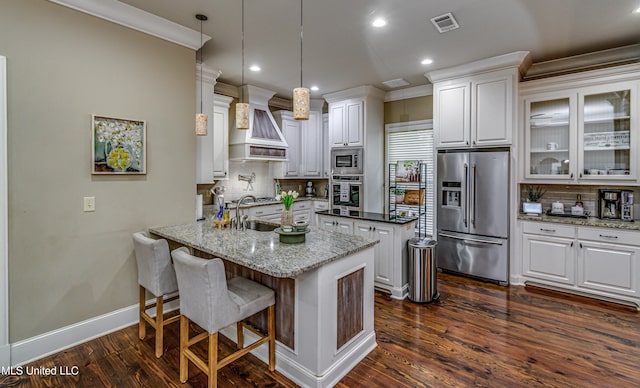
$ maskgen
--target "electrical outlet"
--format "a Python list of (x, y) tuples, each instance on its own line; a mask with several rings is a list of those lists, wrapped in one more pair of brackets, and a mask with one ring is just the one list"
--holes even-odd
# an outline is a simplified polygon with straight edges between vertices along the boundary
[(95, 210), (95, 197), (84, 197), (84, 207), (83, 205), (84, 212), (94, 212)]

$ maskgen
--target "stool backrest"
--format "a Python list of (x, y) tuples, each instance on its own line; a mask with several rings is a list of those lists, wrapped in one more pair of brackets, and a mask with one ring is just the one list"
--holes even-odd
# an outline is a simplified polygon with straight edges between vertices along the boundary
[(187, 249), (183, 247), (170, 252), (174, 261), (180, 296), (180, 310), (182, 314), (210, 333), (214, 333), (227, 326), (240, 320), (240, 308), (229, 296), (223, 261), (219, 258), (209, 259), (198, 258), (189, 254)]
[(168, 243), (165, 239), (154, 239), (144, 232), (138, 232), (133, 234), (134, 247), (138, 272), (138, 283), (157, 297), (177, 291), (177, 281), (175, 271), (171, 259)]

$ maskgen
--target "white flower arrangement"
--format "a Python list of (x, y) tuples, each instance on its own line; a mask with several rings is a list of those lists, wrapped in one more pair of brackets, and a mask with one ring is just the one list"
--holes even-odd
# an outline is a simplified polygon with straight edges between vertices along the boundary
[(288, 192), (283, 192), (275, 197), (275, 199), (283, 203), (284, 207), (285, 205), (285, 210), (290, 210), (290, 209), (298, 195), (299, 195), (297, 191), (293, 191), (289, 190)]

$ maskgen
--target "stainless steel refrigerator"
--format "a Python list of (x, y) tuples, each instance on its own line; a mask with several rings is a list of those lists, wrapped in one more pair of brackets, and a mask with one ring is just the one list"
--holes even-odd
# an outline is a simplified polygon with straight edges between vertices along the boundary
[(509, 264), (509, 151), (494, 150), (471, 152), (442, 152), (438, 154), (437, 165), (437, 236), (438, 242), (437, 259), (438, 267), (445, 270), (499, 282), (504, 285), (508, 284)]

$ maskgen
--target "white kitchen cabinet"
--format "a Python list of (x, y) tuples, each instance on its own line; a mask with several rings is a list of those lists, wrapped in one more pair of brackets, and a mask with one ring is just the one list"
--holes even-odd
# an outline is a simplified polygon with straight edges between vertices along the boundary
[(287, 178), (322, 178), (323, 150), (321, 112), (320, 110), (311, 110), (308, 120), (294, 120), (292, 112), (282, 110), (273, 113), (275, 119), (280, 127), (289, 146), (287, 152), (287, 161), (282, 163), (282, 174), (278, 173), (280, 177)]
[(202, 108), (202, 112), (208, 115), (208, 134), (204, 136), (196, 136), (196, 184), (209, 184), (216, 180), (228, 178), (229, 165), (228, 160), (229, 108), (232, 98), (214, 93), (214, 87), (220, 72), (205, 66), (202, 70), (202, 77), (200, 77), (200, 68), (197, 64), (196, 90), (197, 94), (196, 102), (198, 111)]
[(328, 113), (324, 113), (326, 114), (322, 114), (322, 142), (323, 146), (322, 150), (323, 170), (323, 177), (329, 180), (331, 172), (331, 154), (330, 156), (331, 148), (329, 132), (329, 117)]
[(354, 228), (354, 224), (352, 220), (346, 219), (330, 216), (326, 216), (322, 215), (324, 216), (320, 216), (320, 223), (319, 225), (321, 229), (329, 231), (338, 232), (346, 234), (353, 234)]
[(394, 228), (383, 224), (357, 221), (354, 224), (354, 234), (367, 238), (381, 240), (375, 247), (374, 270), (374, 284), (381, 285), (385, 285), (387, 289), (393, 287), (394, 283)]
[(458, 148), (509, 145), (512, 143), (513, 123), (515, 104), (514, 84), (517, 80), (515, 71), (500, 71), (489, 75), (467, 77), (460, 81), (459, 80), (437, 83), (434, 87), (434, 124), (436, 148)]
[(584, 226), (574, 226), (528, 221), (522, 223), (522, 244), (523, 276), (525, 281), (558, 288), (607, 300), (624, 301), (640, 306), (640, 232), (620, 230), (611, 228), (599, 228)]
[(274, 205), (269, 205), (253, 206), (249, 208), (248, 215), (252, 218), (256, 218), (280, 224), (281, 219), (281, 214), (284, 209), (284, 204), (272, 204)]
[(311, 202), (313, 203), (312, 213), (312, 221), (310, 225), (319, 227), (321, 225), (320, 220), (320, 215), (315, 213), (319, 211), (327, 210), (329, 209), (329, 205), (328, 201), (325, 201), (315, 200)]
[(572, 285), (575, 284), (575, 271), (576, 253), (574, 249), (575, 241), (575, 227), (542, 223), (526, 223), (522, 237), (522, 244), (523, 250), (522, 254), (524, 275), (534, 278)]
[(623, 184), (635, 183), (638, 179), (638, 99), (640, 66), (593, 71), (578, 75), (556, 77), (556, 83), (545, 80), (528, 82), (521, 85), (521, 103), (524, 119), (524, 141), (522, 157), (525, 161), (522, 171), (523, 180), (553, 183), (609, 184), (613, 181)]
[(332, 147), (364, 146), (364, 99), (358, 98), (344, 101), (335, 102), (329, 104), (329, 132), (330, 142)]
[(343, 232), (381, 241), (375, 247), (374, 284), (376, 288), (390, 293), (393, 299), (404, 299), (408, 294), (407, 241), (415, 235), (414, 223), (400, 224), (362, 220), (353, 220), (348, 218), (326, 215), (320, 215), (320, 227), (325, 230)]
[(529, 52), (519, 51), (449, 68), (436, 70), (426, 74), (434, 86), (433, 90), (434, 100), (434, 139), (436, 148), (456, 148), (510, 146), (513, 141), (513, 134), (517, 125), (515, 112), (517, 104), (518, 84), (521, 66), (529, 61)]
[(305, 221), (310, 224), (311, 222), (311, 215), (313, 206), (312, 201), (298, 201), (293, 204), (291, 208), (292, 212), (293, 212), (294, 222)]

